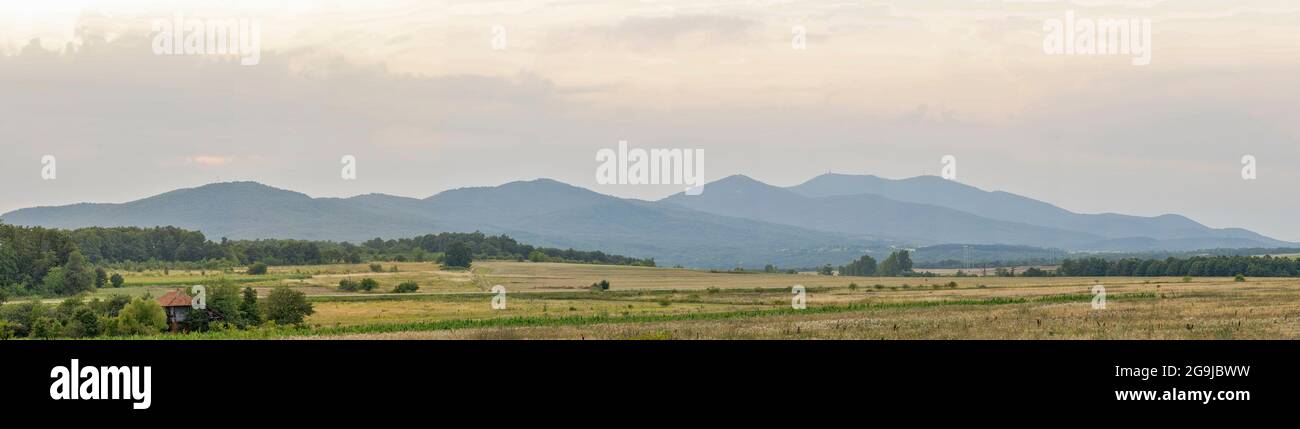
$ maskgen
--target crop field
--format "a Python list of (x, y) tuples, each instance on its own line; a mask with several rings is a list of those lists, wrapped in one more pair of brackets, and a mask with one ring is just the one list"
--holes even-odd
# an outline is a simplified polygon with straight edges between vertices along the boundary
[[(125, 287), (99, 289), (97, 295), (159, 296), (167, 290), (224, 279), (254, 288), (263, 297), (273, 288), (286, 287), (306, 292), (315, 309), (306, 326), (187, 334), (162, 334), (151, 338), (526, 339), (1300, 339), (1300, 278), (1252, 278), (1240, 283), (1231, 278), (1084, 277), (854, 277), (801, 274), (729, 273), (679, 269), (552, 263), (484, 261), (468, 271), (444, 271), (434, 263), (386, 263), (378, 273), (366, 264), (274, 267), (265, 275), (187, 271), (124, 273)], [(369, 292), (339, 291), (339, 280), (374, 278), (380, 286)], [(806, 288), (806, 309), (791, 308), (794, 285)], [(494, 284), (507, 288), (505, 309), (493, 309)], [(1105, 286), (1106, 308), (1094, 309), (1093, 286)], [(413, 281), (421, 287), (414, 293), (392, 293), (394, 285)], [(592, 282), (609, 281), (609, 291), (591, 290)]]

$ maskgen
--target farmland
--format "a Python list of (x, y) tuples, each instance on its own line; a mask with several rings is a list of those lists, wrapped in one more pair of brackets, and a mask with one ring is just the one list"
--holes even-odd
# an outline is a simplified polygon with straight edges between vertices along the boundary
[[(177, 287), (228, 279), (266, 295), (272, 288), (289, 287), (305, 293), (316, 309), (303, 326), (193, 334), (161, 334), (152, 338), (512, 339), (1168, 339), (1300, 339), (1300, 280), (1292, 278), (1252, 278), (1240, 283), (1231, 278), (1021, 277), (852, 277), (797, 274), (725, 273), (680, 269), (578, 264), (489, 261), (475, 263), (473, 270), (443, 271), (434, 263), (384, 263), (379, 273), (364, 264), (271, 267), (267, 274), (185, 271), (124, 273), (125, 287), (96, 290), (97, 297), (117, 294), (158, 296)], [(340, 279), (375, 279), (379, 286), (371, 292), (339, 291)], [(805, 286), (807, 309), (793, 310), (791, 286)], [(1107, 297), (1106, 309), (1093, 309), (1092, 286), (1105, 285)], [(507, 288), (505, 309), (492, 309), (493, 284)], [(391, 293), (401, 282), (416, 282), (420, 287), (416, 293)], [(608, 291), (591, 290), (591, 285), (605, 279), (612, 285)]]

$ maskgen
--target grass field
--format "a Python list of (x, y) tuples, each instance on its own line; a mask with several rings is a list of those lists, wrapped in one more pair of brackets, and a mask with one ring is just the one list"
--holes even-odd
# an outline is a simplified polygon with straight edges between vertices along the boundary
[[(199, 338), (477, 339), (482, 338), (569, 339), (1101, 339), (1300, 339), (1300, 278), (1253, 278), (1241, 283), (1229, 278), (1082, 278), (965, 277), (905, 278), (837, 277), (800, 274), (733, 274), (680, 269), (546, 263), (485, 261), (470, 271), (442, 271), (434, 263), (385, 263), (385, 272), (371, 272), (366, 264), (287, 267), (274, 267), (265, 275), (252, 276), (236, 272), (160, 272), (126, 273), (126, 287), (100, 290), (96, 294), (159, 295), (172, 288), (226, 279), (252, 287), (264, 296), (273, 287), (291, 287), (305, 292), (316, 308), (306, 327), (156, 336), (152, 338)], [(373, 278), (381, 285), (376, 291), (359, 293), (338, 291), (339, 280)], [(807, 309), (793, 310), (791, 287), (798, 284), (807, 288)], [(1094, 311), (1090, 289), (1097, 284), (1106, 286), (1107, 308)], [(507, 287), (507, 307), (497, 311), (491, 307), (493, 284)], [(420, 284), (418, 293), (391, 294), (393, 286), (408, 281)], [(612, 283), (609, 291), (591, 291), (589, 285), (604, 279)]]

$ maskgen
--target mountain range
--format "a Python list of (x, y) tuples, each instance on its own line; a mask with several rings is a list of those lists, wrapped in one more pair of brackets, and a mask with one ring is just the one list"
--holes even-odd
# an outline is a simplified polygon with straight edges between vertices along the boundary
[(794, 187), (775, 187), (739, 174), (707, 184), (702, 195), (673, 195), (658, 201), (618, 198), (548, 179), (513, 182), (498, 186), (454, 189), (421, 199), (372, 193), (348, 198), (318, 198), (253, 182), (227, 182), (177, 190), (121, 204), (90, 203), (21, 209), (0, 216), (9, 224), (61, 228), (170, 225), (204, 232), (209, 237), (239, 239), (284, 238), (359, 242), (376, 237), (397, 238), (447, 231), (502, 233), (534, 245), (602, 251), (639, 257), (654, 257), (660, 264), (707, 268), (758, 267), (770, 263), (782, 266), (807, 267), (848, 262), (864, 253), (883, 254), (893, 248), (952, 243), (1018, 245), (1101, 252), (1176, 251), (1215, 248), (1280, 247), (1296, 245), (1238, 228), (1212, 229), (1180, 215), (1145, 217), (1114, 214), (1077, 214), (1038, 200), (999, 191), (991, 192), (929, 175), (897, 180), (865, 175), (824, 174)]

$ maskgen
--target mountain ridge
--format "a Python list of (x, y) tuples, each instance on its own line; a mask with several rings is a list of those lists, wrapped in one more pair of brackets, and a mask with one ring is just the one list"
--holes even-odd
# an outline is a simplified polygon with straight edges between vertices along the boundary
[[(83, 203), (25, 208), (5, 213), (0, 219), (12, 224), (64, 228), (95, 226), (174, 226), (201, 231), (211, 238), (227, 237), (234, 239), (285, 238), (360, 242), (374, 237), (399, 238), (438, 232), (481, 232), (507, 235), (538, 245), (608, 251), (636, 257), (654, 257), (661, 263), (713, 268), (758, 267), (768, 263), (804, 267), (846, 262), (865, 252), (879, 252), (896, 247), (950, 243), (1026, 245), (1095, 251), (1122, 251), (1134, 249), (1183, 250), (1188, 246), (1223, 247), (1279, 247), (1290, 244), (1238, 228), (1211, 229), (1178, 214), (1146, 218), (1123, 215), (1081, 215), (1032, 199), (998, 191), (987, 191), (929, 176), (893, 181), (872, 176), (823, 175), (789, 188), (772, 186), (744, 175), (732, 175), (707, 184), (702, 196), (673, 195), (657, 201), (619, 198), (551, 179), (520, 180), (493, 186), (456, 188), (420, 199), (373, 192), (344, 198), (320, 197), (249, 181), (223, 182), (178, 189), (123, 203)], [(1011, 201), (1014, 206), (1037, 206), (1036, 212), (1024, 216), (988, 205)], [(1156, 236), (1125, 233), (1150, 227)], [(908, 191), (936, 193), (928, 196), (908, 195)], [(967, 206), (986, 215), (958, 209)], [(951, 201), (945, 201), (944, 193), (955, 193)]]

